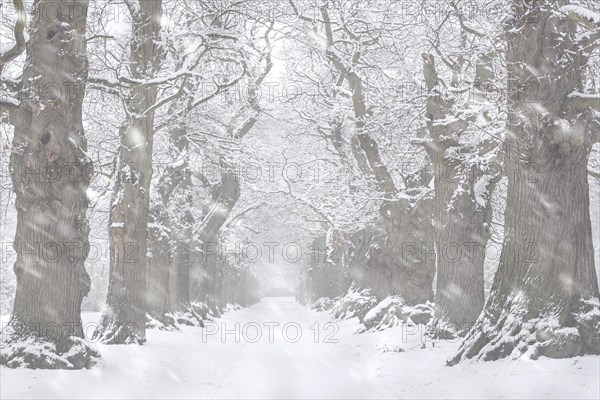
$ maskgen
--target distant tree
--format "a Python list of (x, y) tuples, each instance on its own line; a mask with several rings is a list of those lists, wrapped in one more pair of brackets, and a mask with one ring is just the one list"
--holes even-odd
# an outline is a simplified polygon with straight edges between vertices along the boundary
[[(380, 299), (390, 294), (399, 294), (410, 304), (422, 303), (433, 298), (433, 280), (435, 273), (435, 258), (433, 250), (431, 230), (431, 191), (426, 188), (428, 181), (406, 176), (404, 188), (398, 187), (382, 155), (382, 148), (374, 138), (386, 121), (375, 115), (375, 110), (383, 109), (387, 100), (373, 89), (373, 80), (382, 85), (386, 84), (387, 75), (373, 66), (383, 57), (390, 62), (393, 52), (384, 53), (385, 44), (407, 25), (393, 19), (397, 14), (384, 10), (395, 10), (393, 2), (383, 2), (372, 9), (363, 6), (357, 1), (346, 5), (336, 1), (308, 3), (315, 8), (303, 14), (300, 5), (290, 0), (291, 9), (301, 22), (309, 26), (320, 39), (314, 45), (320, 52), (320, 60), (329, 70), (334, 83), (330, 95), (324, 99), (324, 105), (332, 107), (335, 113), (340, 109), (348, 114), (330, 118), (330, 130), (324, 133), (338, 154), (351, 159), (345, 165), (356, 165), (368, 185), (365, 196), (375, 196), (378, 221), (366, 226), (355, 227), (347, 235), (350, 242), (348, 265), (351, 278), (358, 285), (369, 289)], [(403, 253), (407, 244), (417, 245), (419, 254), (413, 257)], [(344, 119), (351, 121), (350, 139), (344, 137)], [(343, 142), (348, 142), (350, 148), (349, 155), (345, 155)], [(418, 182), (418, 188), (412, 185)]]
[[(218, 263), (207, 248), (214, 248), (220, 239), (221, 229), (229, 217), (240, 195), (240, 183), (237, 175), (236, 154), (230, 147), (221, 145), (207, 146), (208, 137), (220, 138), (219, 142), (237, 145), (254, 127), (261, 111), (259, 95), (260, 86), (272, 68), (270, 37), (274, 22), (272, 17), (256, 16), (254, 11), (236, 3), (226, 4), (216, 2), (194, 3), (183, 2), (168, 9), (171, 18), (180, 18), (178, 27), (167, 27), (164, 33), (168, 44), (169, 57), (176, 69), (187, 75), (175, 93), (167, 115), (162, 117), (157, 125), (167, 132), (167, 157), (157, 171), (156, 196), (152, 199), (149, 252), (151, 256), (148, 271), (148, 310), (150, 317), (166, 327), (179, 323), (190, 324), (202, 324), (202, 318), (193, 305), (197, 302), (208, 302), (214, 311), (225, 305), (224, 285), (235, 286), (237, 279), (245, 279), (240, 275), (226, 274), (227, 263)], [(220, 176), (217, 182), (212, 181), (204, 169), (214, 160)], [(207, 198), (194, 199), (196, 192), (202, 192)]]

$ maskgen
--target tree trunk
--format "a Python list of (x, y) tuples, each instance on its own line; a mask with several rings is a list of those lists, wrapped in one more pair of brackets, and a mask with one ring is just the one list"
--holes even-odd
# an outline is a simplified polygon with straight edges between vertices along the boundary
[[(190, 259), (192, 236), (193, 236), (192, 229), (193, 219), (190, 210), (186, 210), (182, 218), (174, 228), (174, 236), (175, 244), (173, 260), (174, 266), (172, 270), (174, 274), (174, 290), (171, 292), (173, 296), (171, 302), (173, 311), (184, 312), (189, 311), (191, 306), (190, 293)], [(189, 186), (188, 182), (183, 186)], [(189, 173), (189, 169), (186, 171)], [(188, 173), (188, 179), (190, 178)]]
[(220, 299), (220, 291), (222, 274), (219, 270), (219, 263), (224, 262), (222, 249), (219, 239), (220, 230), (225, 223), (240, 196), (239, 178), (236, 176), (234, 166), (222, 159), (222, 186), (216, 202), (197, 229), (194, 235), (200, 242), (199, 262), (194, 262), (192, 292), (198, 301), (207, 301), (209, 305), (218, 308), (222, 305)]
[[(152, 155), (154, 124), (154, 112), (151, 107), (155, 104), (157, 96), (157, 86), (152, 84), (135, 84), (131, 90), (131, 95), (125, 101), (127, 117), (120, 130), (121, 140), (115, 185), (111, 204), (109, 224), (110, 247), (110, 280), (106, 307), (102, 318), (101, 325), (96, 334), (106, 344), (145, 343), (146, 303), (146, 256), (148, 227), (149, 191), (152, 173)], [(160, 69), (161, 59), (158, 42), (161, 28), (161, 0), (140, 0), (131, 10), (133, 25), (133, 38), (130, 49), (131, 55), (130, 67), (133, 78), (139, 80), (151, 79)]]
[(156, 324), (153, 319), (161, 324), (157, 327), (168, 329), (173, 325), (173, 321), (168, 319), (167, 315), (170, 313), (171, 309), (169, 302), (169, 291), (170, 271), (172, 264), (170, 219), (170, 215), (166, 213), (162, 201), (151, 209), (149, 214), (148, 237), (148, 246), (152, 256), (148, 260), (147, 283), (147, 310), (150, 326), (154, 326)]
[[(86, 154), (87, 146), (82, 123), (82, 107), (88, 70), (85, 35), (88, 2), (84, 0), (63, 5), (52, 1), (39, 0), (35, 2), (26, 62), (22, 80), (24, 97), (16, 121), (11, 159), (11, 175), (16, 195), (17, 228), (14, 246), (18, 257), (14, 269), (17, 279), (16, 295), (9, 328), (10, 336), (0, 355), (0, 363), (11, 367), (24, 366), (31, 368), (81, 368), (89, 366), (98, 354), (82, 340), (84, 336), (80, 314), (82, 299), (90, 290), (90, 279), (83, 265), (89, 252), (87, 211), (88, 201), (86, 193), (92, 174), (92, 163)], [(45, 8), (51, 6), (53, 18), (48, 18)]]
[(547, 1), (525, 2), (515, 1), (516, 17), (509, 29), (507, 60), (509, 83), (509, 111), (505, 150), (505, 169), (508, 175), (505, 234), (500, 263), (486, 307), (450, 365), (466, 358), (493, 360), (511, 355), (535, 358), (541, 355), (554, 358), (571, 357), (586, 353), (600, 353), (600, 326), (597, 276), (595, 271), (589, 208), (589, 194), (586, 169), (592, 134), (588, 122), (589, 110), (575, 110), (570, 103), (570, 93), (582, 91), (582, 72), (587, 62), (587, 54), (575, 43), (576, 23), (555, 10), (556, 5)]
[[(185, 111), (178, 114), (178, 119), (169, 131), (170, 142), (174, 149), (172, 156), (174, 164), (166, 167), (157, 186), (160, 202), (153, 208), (151, 218), (158, 223), (152, 225), (150, 230), (151, 238), (149, 247), (152, 257), (149, 261), (148, 272), (148, 289), (147, 293), (149, 318), (160, 321), (162, 328), (169, 328), (178, 323), (202, 325), (202, 319), (192, 310), (190, 296), (190, 269), (194, 220), (191, 212), (193, 201), (191, 193), (191, 170), (189, 164), (189, 145), (187, 137), (187, 129)], [(170, 114), (177, 113), (178, 106), (185, 110), (185, 104), (178, 102), (171, 107)], [(187, 315), (174, 315), (183, 313)]]
[[(469, 108), (462, 109), (457, 113), (452, 95), (445, 96), (440, 92), (438, 83), (440, 79), (436, 70), (434, 56), (422, 53), (424, 75), (429, 94), (426, 103), (426, 123), (431, 136), (425, 147), (434, 163), (435, 183), (434, 212), (434, 230), (437, 272), (434, 330), (436, 336), (448, 338), (466, 334), (476, 321), (484, 305), (484, 273), (485, 249), (490, 236), (491, 211), (490, 194), (496, 177), (485, 172), (486, 168), (478, 153), (490, 151), (478, 143), (466, 143), (460, 140), (463, 134), (471, 141), (469, 121), (475, 119), (477, 113), (469, 116)], [(485, 70), (480, 68), (474, 82), (483, 85), (490, 80), (489, 76), (480, 76)], [(475, 109), (481, 109), (481, 103), (476, 103)]]
[(324, 223), (322, 224), (323, 234), (313, 239), (311, 247), (311, 252), (307, 264), (302, 272), (301, 280), (301, 284), (297, 291), (299, 298), (304, 304), (311, 305), (320, 298), (326, 298), (333, 299), (339, 297), (343, 297), (350, 287), (351, 283), (349, 277), (347, 266), (344, 259), (347, 253), (346, 248), (350, 245), (339, 231), (338, 231)]
[[(476, 202), (475, 184), (481, 181), (490, 182), (478, 166), (473, 166), (471, 171), (464, 171), (465, 166), (447, 163), (443, 165), (452, 169), (451, 176), (445, 173), (443, 177), (436, 177), (436, 196), (434, 208), (438, 214), (436, 220), (435, 242), (437, 258), (437, 273), (434, 329), (439, 337), (449, 337), (466, 334), (476, 321), (484, 305), (484, 267), (486, 246), (490, 236), (491, 208), (488, 197), (482, 205)], [(465, 172), (471, 176), (468, 181), (458, 185), (452, 180), (459, 179), (460, 174)], [(459, 195), (455, 196), (456, 191), (460, 191)]]

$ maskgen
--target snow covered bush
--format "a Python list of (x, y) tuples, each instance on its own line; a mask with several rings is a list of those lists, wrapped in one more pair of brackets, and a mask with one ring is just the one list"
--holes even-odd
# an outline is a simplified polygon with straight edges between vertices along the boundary
[(311, 308), (317, 311), (331, 311), (335, 305), (335, 301), (329, 298), (325, 297), (321, 297), (321, 298), (314, 302)]
[(412, 306), (407, 306), (404, 301), (400, 296), (388, 296), (371, 309), (365, 316), (363, 323), (365, 327), (363, 331), (378, 331), (398, 325), (403, 322), (411, 322), (415, 324), (428, 324), (432, 318), (433, 314), (433, 304), (429, 302)]
[(333, 308), (334, 319), (349, 319), (355, 317), (362, 323), (366, 315), (378, 302), (376, 297), (370, 294), (370, 289), (364, 289), (358, 292), (355, 288), (351, 288), (345, 296), (336, 302)]
[(202, 302), (193, 302), (192, 305), (192, 309), (204, 320), (208, 319), (210, 314), (210, 309), (208, 305), (206, 303)]
[(398, 318), (398, 314), (401, 314), (402, 307), (405, 303), (401, 296), (391, 296), (387, 297), (369, 311), (365, 316), (363, 323), (367, 331), (373, 329), (378, 330), (397, 325)]

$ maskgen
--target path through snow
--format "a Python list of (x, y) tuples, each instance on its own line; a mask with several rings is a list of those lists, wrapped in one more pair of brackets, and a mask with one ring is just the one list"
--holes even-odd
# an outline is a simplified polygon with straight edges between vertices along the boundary
[[(298, 304), (291, 298), (266, 298), (255, 306), (228, 313), (204, 330), (186, 327), (180, 332), (149, 331), (147, 344), (143, 346), (99, 346), (103, 356), (102, 363), (92, 370), (71, 371), (11, 370), (3, 367), (0, 372), (0, 398), (209, 398), (436, 398), (535, 398), (598, 398), (600, 363), (598, 357), (582, 357), (565, 360), (512, 361), (507, 360), (491, 363), (469, 362), (450, 368), (443, 363), (456, 349), (457, 343), (440, 342), (433, 348), (420, 349), (422, 331), (416, 328), (403, 329), (398, 327), (381, 332), (355, 335), (357, 320), (344, 321), (329, 325), (330, 317), (327, 313), (316, 313)], [(99, 314), (85, 314), (90, 333)], [(406, 352), (381, 352), (382, 348), (391, 348), (401, 346)]]

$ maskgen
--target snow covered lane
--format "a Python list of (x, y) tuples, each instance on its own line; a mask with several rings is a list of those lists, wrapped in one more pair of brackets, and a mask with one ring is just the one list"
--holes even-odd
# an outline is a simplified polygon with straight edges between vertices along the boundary
[[(355, 335), (357, 320), (330, 323), (329, 313), (317, 313), (298, 304), (291, 298), (267, 298), (252, 307), (231, 312), (204, 329), (187, 327), (179, 332), (148, 331), (148, 344), (141, 346), (99, 346), (103, 357), (100, 365), (92, 370), (74, 371), (55, 371), (0, 368), (0, 399), (23, 398), (136, 398), (377, 398), (598, 398), (600, 362), (598, 357), (589, 356), (563, 360), (541, 359), (537, 361), (505, 360), (489, 363), (466, 362), (454, 367), (445, 367), (445, 361), (456, 349), (457, 343), (441, 342), (421, 350), (422, 330), (414, 327), (404, 329), (397, 327), (380, 332)], [(83, 315), (90, 328), (99, 318), (99, 313)], [(401, 347), (405, 352), (382, 351)]]
[[(219, 330), (241, 331), (242, 347), (230, 374), (226, 374), (225, 385), (233, 397), (274, 398), (395, 398), (394, 394), (382, 386), (377, 377), (376, 365), (371, 362), (353, 347), (344, 345), (338, 323), (330, 323), (327, 313), (318, 314), (299, 305), (292, 298), (272, 298), (266, 299), (254, 307), (232, 314), (227, 321), (227, 326)], [(233, 335), (229, 333), (221, 337), (221, 341), (233, 340)], [(260, 340), (253, 344), (258, 332), (262, 333)]]
[[(318, 314), (297, 304), (292, 298), (268, 298), (254, 306), (229, 313), (204, 329), (184, 327), (181, 332), (148, 331), (148, 343), (142, 346), (98, 346), (103, 357), (100, 366), (90, 370), (76, 371), (14, 370), (2, 368), (0, 374), (1, 398), (208, 398), (281, 398), (338, 398), (359, 397), (394, 398), (393, 394), (379, 385), (375, 368), (356, 355), (352, 348), (340, 344), (336, 325), (329, 324), (329, 316), (324, 313)], [(99, 314), (84, 314), (89, 323), (99, 319)]]

